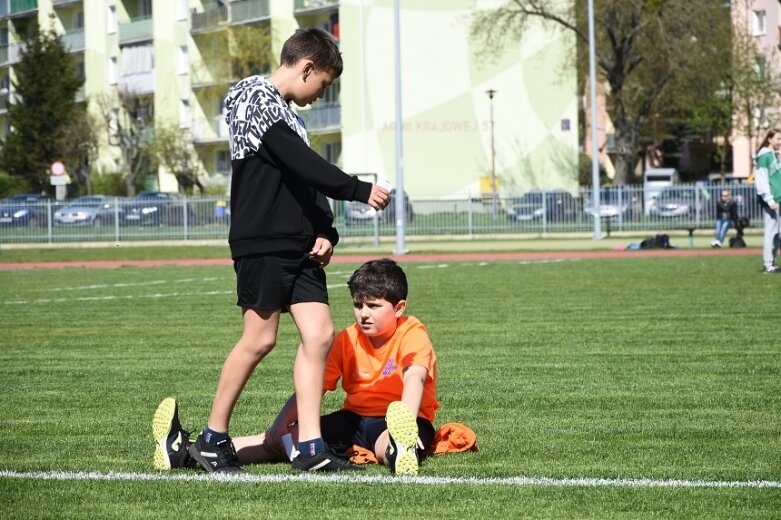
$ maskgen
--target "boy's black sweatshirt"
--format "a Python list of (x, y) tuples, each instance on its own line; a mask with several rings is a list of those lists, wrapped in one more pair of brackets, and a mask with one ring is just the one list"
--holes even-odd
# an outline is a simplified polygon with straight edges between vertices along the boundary
[(238, 82), (225, 97), (226, 118), (230, 131), (230, 143), (232, 159), (230, 249), (233, 258), (254, 254), (309, 251), (317, 236), (326, 236), (335, 246), (339, 237), (333, 225), (333, 217), (326, 196), (340, 200), (368, 201), (372, 185), (346, 174), (310, 149), (303, 123), (268, 80), (257, 75)]

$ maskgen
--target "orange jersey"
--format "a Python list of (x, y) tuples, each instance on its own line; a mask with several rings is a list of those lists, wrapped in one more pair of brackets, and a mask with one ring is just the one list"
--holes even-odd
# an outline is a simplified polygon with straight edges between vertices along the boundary
[(433, 425), (436, 411), (440, 406), (436, 399), (436, 356), (425, 326), (415, 317), (399, 317), (397, 329), (383, 348), (375, 349), (366, 335), (354, 324), (338, 333), (335, 337), (329, 356), (325, 373), (324, 386), (325, 391), (335, 390), (340, 377), (346, 394), (343, 409), (365, 416), (385, 416), (390, 403), (401, 399), (403, 388), (403, 370), (412, 365), (423, 366), (428, 371), (418, 416), (428, 419)]

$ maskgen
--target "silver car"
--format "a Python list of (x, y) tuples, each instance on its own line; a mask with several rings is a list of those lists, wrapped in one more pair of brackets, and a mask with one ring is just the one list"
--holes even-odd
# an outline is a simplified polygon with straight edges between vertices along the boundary
[(90, 226), (97, 227), (105, 225), (113, 225), (118, 214), (121, 219), (123, 197), (119, 197), (98, 195), (87, 195), (76, 199), (66, 206), (54, 212), (53, 217), (54, 224), (58, 226)]

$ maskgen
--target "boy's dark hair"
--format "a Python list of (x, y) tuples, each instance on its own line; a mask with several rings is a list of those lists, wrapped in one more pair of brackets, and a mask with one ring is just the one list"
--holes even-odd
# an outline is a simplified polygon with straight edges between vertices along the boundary
[(403, 270), (394, 260), (386, 258), (366, 262), (354, 272), (347, 283), (353, 299), (359, 301), (369, 298), (382, 298), (394, 305), (407, 298), (408, 288), (407, 279)]
[(292, 66), (302, 59), (312, 60), (316, 70), (324, 70), (332, 72), (335, 78), (341, 75), (343, 68), (343, 61), (336, 40), (326, 31), (316, 28), (299, 28), (283, 45), (280, 58), (281, 65)]

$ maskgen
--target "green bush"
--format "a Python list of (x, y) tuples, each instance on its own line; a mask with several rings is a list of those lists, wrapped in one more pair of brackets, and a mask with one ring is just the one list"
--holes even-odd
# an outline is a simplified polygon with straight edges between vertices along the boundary
[(5, 198), (15, 194), (30, 192), (31, 190), (29, 184), (25, 178), (9, 175), (3, 172), (0, 172), (0, 198)]
[(125, 181), (121, 173), (107, 173), (100, 175), (93, 175), (92, 180), (92, 187), (93, 193), (97, 194), (121, 196), (127, 195)]

